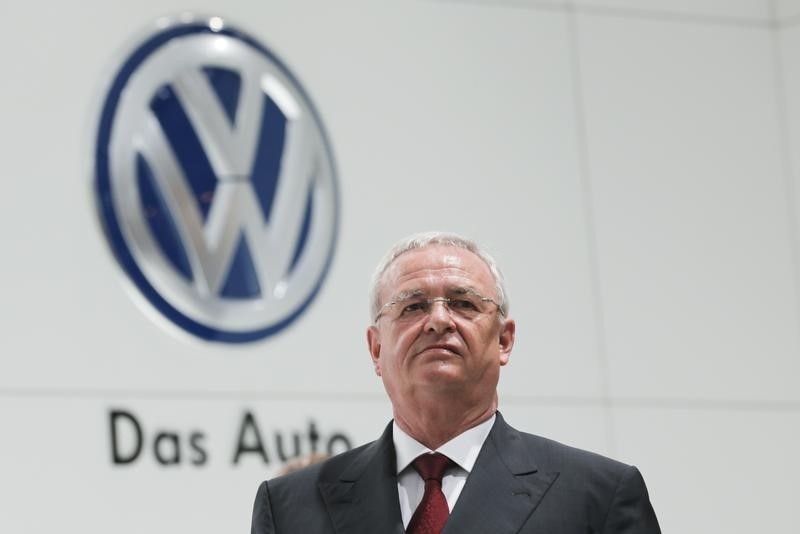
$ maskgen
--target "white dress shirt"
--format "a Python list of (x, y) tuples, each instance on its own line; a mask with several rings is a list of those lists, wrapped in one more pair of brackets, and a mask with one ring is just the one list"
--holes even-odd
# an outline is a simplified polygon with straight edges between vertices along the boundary
[(396, 452), (399, 501), (404, 528), (408, 526), (414, 512), (424, 496), (424, 482), (411, 464), (420, 454), (438, 452), (450, 458), (457, 466), (449, 468), (444, 475), (442, 483), (442, 490), (446, 498), (449, 510), (452, 511), (470, 472), (473, 468), (478, 455), (494, 423), (496, 416), (492, 415), (489, 419), (467, 430), (444, 444), (433, 452), (400, 429), (396, 422), (393, 423), (393, 440)]

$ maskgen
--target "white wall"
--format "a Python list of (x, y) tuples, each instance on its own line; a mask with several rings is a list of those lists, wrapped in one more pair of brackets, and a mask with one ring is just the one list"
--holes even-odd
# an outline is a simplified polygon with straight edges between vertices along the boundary
[[(304, 432), (312, 419), (324, 437), (342, 431), (359, 443), (375, 438), (391, 414), (365, 349), (366, 285), (374, 264), (391, 243), (410, 232), (438, 227), (475, 237), (494, 252), (507, 274), (520, 339), (501, 381), (501, 408), (514, 426), (634, 463), (643, 471), (665, 533), (793, 532), (800, 471), (800, 360), (798, 203), (800, 183), (800, 2), (787, 0), (370, 1), (144, 1), (125, 4), (89, 0), (79, 3), (18, 4), (6, 9), (0, 37), (0, 112), (6, 194), (0, 227), (4, 334), (0, 352), (0, 532), (246, 532), (256, 485), (279, 467), (273, 447), (269, 465), (251, 454), (235, 467), (231, 461), (242, 413), (251, 410), (271, 448), (275, 433)], [(132, 298), (100, 230), (90, 189), (94, 123), (108, 78), (138, 34), (160, 16), (188, 9), (226, 17), (264, 42), (293, 69), (319, 109), (330, 135), (339, 167), (342, 219), (333, 265), (320, 294), (304, 315), (287, 330), (256, 344), (235, 347), (201, 343), (165, 330)], [(133, 466), (111, 465), (108, 412), (116, 407), (136, 412), (149, 438), (158, 430), (203, 431), (210, 460), (203, 465), (158, 466), (149, 448)]]

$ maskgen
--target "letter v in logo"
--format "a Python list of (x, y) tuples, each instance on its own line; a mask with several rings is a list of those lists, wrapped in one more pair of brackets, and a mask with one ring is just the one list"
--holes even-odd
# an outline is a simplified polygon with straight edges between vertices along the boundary
[(95, 189), (101, 218), (115, 256), (138, 289), (161, 314), (192, 334), (208, 340), (239, 342), (257, 340), (283, 329), (303, 312), (320, 288), (333, 254), (338, 216), (336, 177), (332, 153), (317, 112), (296, 79), (270, 51), (248, 36), (214, 19), (170, 25), (148, 38), (132, 52), (116, 74), (103, 107), (97, 136)]

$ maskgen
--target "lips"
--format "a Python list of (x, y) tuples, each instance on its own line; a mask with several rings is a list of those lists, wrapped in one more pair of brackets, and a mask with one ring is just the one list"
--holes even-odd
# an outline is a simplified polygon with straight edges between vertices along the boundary
[(446, 351), (460, 356), (460, 351), (458, 347), (454, 345), (446, 344), (433, 344), (425, 347), (419, 351), (420, 354), (429, 351)]

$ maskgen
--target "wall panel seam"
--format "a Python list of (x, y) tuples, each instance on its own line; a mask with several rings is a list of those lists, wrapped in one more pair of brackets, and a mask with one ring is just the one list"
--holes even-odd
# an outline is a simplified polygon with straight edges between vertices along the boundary
[[(530, 10), (575, 12), (583, 14), (609, 17), (641, 19), (645, 20), (700, 24), (712, 26), (727, 26), (764, 29), (772, 27), (775, 21), (768, 12), (763, 18), (757, 17), (695, 13), (657, 9), (651, 9), (611, 6), (596, 6), (578, 5), (567, 0), (563, 3), (527, 0), (430, 0), (428, 1), (480, 5), (492, 8), (513, 8)], [(793, 16), (795, 23), (800, 21), (800, 14)]]
[[(573, 92), (575, 111), (575, 126), (578, 149), (579, 175), (582, 197), (583, 220), (590, 274), (591, 302), (596, 343), (596, 355), (598, 360), (600, 376), (600, 387), (604, 398), (608, 400), (610, 393), (609, 372), (605, 320), (600, 279), (597, 238), (595, 230), (595, 219), (591, 181), (591, 169), (588, 145), (588, 130), (580, 55), (580, 43), (577, 16), (574, 10), (568, 12), (570, 58), (573, 82)], [(616, 436), (612, 411), (609, 404), (605, 410), (608, 448), (612, 455), (616, 452)]]
[[(784, 58), (781, 40), (781, 30), (776, 27), (771, 32), (771, 37), (773, 52), (773, 68), (776, 104), (776, 111), (780, 142), (781, 172), (783, 176), (786, 217), (792, 266), (791, 266), (793, 290), (795, 338), (799, 347), (800, 345), (800, 219), (797, 206), (796, 173), (791, 150), (793, 137), (793, 132), (788, 116), (789, 110), (787, 84), (784, 67)], [(800, 358), (800, 353), (795, 356)]]

